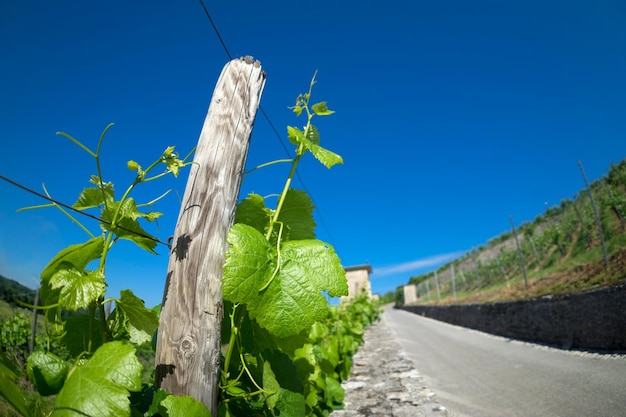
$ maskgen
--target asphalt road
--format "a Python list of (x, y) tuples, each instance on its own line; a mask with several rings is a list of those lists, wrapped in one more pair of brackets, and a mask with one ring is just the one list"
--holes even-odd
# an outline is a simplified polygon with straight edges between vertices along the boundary
[(626, 359), (597, 355), (582, 355), (510, 340), (451, 325), (392, 308), (387, 308), (383, 317), (418, 370), (424, 377), (429, 388), (436, 393), (441, 404), (449, 410), (452, 417), (626, 417)]

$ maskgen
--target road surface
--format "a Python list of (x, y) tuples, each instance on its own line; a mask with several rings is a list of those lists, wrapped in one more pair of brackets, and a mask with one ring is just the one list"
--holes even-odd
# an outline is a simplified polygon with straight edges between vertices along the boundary
[(414, 364), (417, 370), (424, 376), (429, 388), (436, 393), (442, 405), (448, 408), (452, 417), (626, 417), (626, 359), (607, 355), (586, 355), (552, 349), (493, 336), (426, 318), (405, 311), (387, 308), (383, 317)]

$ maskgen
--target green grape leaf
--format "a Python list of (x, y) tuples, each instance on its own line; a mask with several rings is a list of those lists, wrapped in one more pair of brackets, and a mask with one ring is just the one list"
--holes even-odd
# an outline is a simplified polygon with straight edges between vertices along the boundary
[(271, 366), (270, 362), (266, 361), (263, 364), (263, 389), (266, 393), (266, 404), (271, 411), (276, 407), (276, 405), (280, 396), (280, 385), (276, 378)]
[(266, 353), (272, 356), (263, 362), (263, 389), (266, 393), (265, 401), (268, 408), (281, 417), (299, 417), (305, 415), (305, 400), (302, 393), (303, 389), (302, 384), (296, 379), (295, 366), (286, 355), (282, 354), (278, 351), (267, 351)]
[(14, 364), (7, 358), (4, 352), (0, 350), (0, 398), (4, 398), (9, 404), (23, 416), (30, 417), (30, 412), (26, 403), (23, 392), (17, 384), (16, 380), (18, 377), (18, 371)]
[(329, 396), (335, 404), (342, 404), (345, 396), (345, 392), (339, 381), (332, 377), (326, 376), (325, 381), (327, 399)]
[(4, 399), (23, 416), (31, 416), (27, 405), (25, 401), (23, 392), (13, 379), (9, 378), (4, 374), (0, 368), (0, 398)]
[(350, 376), (352, 365), (353, 360), (351, 355), (344, 355), (340, 364), (338, 368), (339, 368), (339, 376), (342, 381), (347, 380)]
[(74, 208), (82, 210), (99, 206), (105, 204), (105, 199), (107, 202), (113, 200), (114, 196), (113, 184), (109, 182), (103, 184), (103, 190), (99, 187), (94, 187), (84, 188), (79, 196), (78, 200), (73, 205)]
[(231, 396), (236, 397), (245, 397), (248, 393), (247, 391), (240, 387), (241, 383), (239, 382), (235, 385), (230, 385), (226, 388), (226, 392)]
[(280, 349), (266, 350), (263, 354), (265, 360), (269, 362), (277, 380), (281, 388), (296, 392), (302, 392), (303, 390), (302, 380), (297, 376), (297, 369), (292, 360), (286, 353), (282, 352), (283, 345), (279, 342)]
[(337, 338), (335, 335), (331, 335), (327, 341), (314, 347), (314, 352), (317, 352), (318, 356), (318, 362), (320, 366), (325, 373), (332, 374), (337, 366), (340, 362), (340, 358), (337, 343)]
[(288, 139), (289, 139), (291, 143), (297, 146), (306, 140), (305, 137), (304, 132), (299, 129), (300, 128), (289, 126), (287, 126), (288, 135)]
[(306, 405), (307, 405), (312, 408), (316, 407), (319, 401), (318, 400), (317, 392), (315, 389), (311, 389), (306, 395), (305, 400)]
[(337, 164), (343, 164), (343, 158), (339, 155), (320, 146), (316, 145), (311, 145), (310, 150), (315, 157), (319, 161), (327, 168), (331, 168), (333, 166)]
[(294, 189), (289, 189), (286, 195), (278, 220), (287, 226), (289, 231), (288, 240), (302, 240), (315, 238), (315, 222), (313, 216), (313, 211), (314, 207), (311, 199), (306, 192)]
[(337, 164), (343, 164), (343, 160), (341, 156), (335, 153), (320, 146), (319, 130), (315, 126), (311, 125), (309, 131), (307, 139), (304, 143), (306, 148), (310, 151), (317, 160), (322, 163), (325, 167), (330, 169), (333, 166)]
[(117, 315), (124, 317), (123, 322), (130, 336), (130, 341), (135, 344), (139, 345), (152, 340), (152, 337), (159, 324), (159, 320), (157, 312), (151, 309), (145, 307), (144, 301), (135, 296), (129, 289), (121, 291), (121, 298), (116, 301), (116, 309)]
[(62, 263), (51, 278), (49, 282), (52, 289), (60, 289), (59, 298), (59, 303), (68, 310), (75, 311), (79, 309), (88, 307), (91, 303), (96, 301), (104, 292), (105, 284), (104, 279), (104, 275), (100, 270), (96, 271), (89, 271), (79, 270), (69, 263)]
[[(64, 345), (65, 345), (72, 356), (76, 357), (88, 351), (89, 347), (90, 330), (90, 324), (89, 317), (83, 314), (81, 315), (73, 315), (66, 320), (64, 324), (65, 331), (62, 340)], [(94, 331), (92, 335), (92, 351), (96, 349), (103, 344), (102, 335), (100, 331)]]
[(72, 264), (76, 269), (81, 270), (85, 269), (90, 262), (101, 257), (104, 247), (104, 238), (100, 236), (81, 244), (72, 245), (59, 252), (49, 263), (44, 269), (41, 274), (42, 281), (48, 281), (55, 273), (61, 264), (66, 263)]
[(328, 335), (328, 327), (320, 322), (315, 322), (311, 327), (309, 333), (309, 339), (314, 342), (322, 342)]
[(119, 238), (129, 240), (131, 241), (141, 248), (155, 255), (158, 253), (154, 249), (157, 244), (156, 239), (142, 228), (137, 221), (132, 220), (128, 218), (121, 218), (117, 224), (121, 227), (116, 228), (115, 232)]
[[(146, 251), (156, 254), (154, 250), (156, 246), (156, 239), (146, 232), (138, 223), (137, 219), (142, 218), (149, 220), (153, 217), (153, 215), (139, 212), (133, 198), (127, 198), (120, 206), (120, 202), (110, 202), (105, 209), (102, 210), (102, 218), (109, 223), (101, 223), (102, 229), (110, 231), (116, 234), (119, 238), (129, 240), (133, 242)], [(115, 228), (111, 224), (117, 212), (117, 218)]]
[(107, 318), (107, 322), (111, 335), (114, 340), (129, 340), (129, 331), (130, 327), (128, 317), (116, 307)]
[(247, 304), (251, 316), (263, 327), (278, 337), (293, 336), (327, 315), (327, 301), (321, 291), (327, 291), (330, 296), (347, 295), (348, 288), (343, 267), (332, 246), (317, 240), (286, 241), (281, 246), (281, 262), (278, 274), (274, 274), (278, 258), (277, 252), (255, 228), (241, 224), (235, 224), (228, 233), (227, 241), (231, 245), (226, 255), (223, 282), (224, 299)]
[(317, 367), (317, 361), (313, 349), (313, 344), (308, 343), (300, 348), (295, 350), (293, 358), (293, 363), (295, 364), (297, 371), (303, 381), (305, 376), (308, 375), (309, 376), (308, 380), (313, 380), (318, 376), (314, 373), (319, 371), (319, 367)]
[(319, 145), (320, 143), (320, 136), (319, 131), (316, 126), (312, 125), (310, 125), (308, 131), (306, 131), (307, 135), (306, 136), (305, 144), (307, 148), (307, 149), (311, 150), (311, 146), (314, 145)]
[(303, 394), (287, 390), (281, 388), (279, 397), (275, 408), (280, 411), (274, 415), (279, 415), (282, 417), (300, 417), (305, 415), (305, 398)]
[(263, 234), (264, 234), (269, 223), (270, 217), (270, 211), (265, 206), (265, 201), (261, 195), (251, 193), (237, 205), (235, 219), (235, 223), (242, 223), (253, 227)]
[(129, 341), (134, 344), (138, 346), (144, 343), (152, 341), (154, 333), (149, 335), (144, 331), (140, 330), (134, 326), (130, 326), (128, 330), (129, 337)]
[(343, 164), (343, 158), (339, 155), (320, 146), (320, 138), (318, 129), (314, 125), (310, 125), (306, 135), (304, 132), (297, 128), (288, 126), (288, 139), (295, 145), (303, 144), (305, 148), (311, 152), (315, 158), (325, 166), (329, 168), (337, 164)]
[[(276, 349), (276, 343), (274, 339), (274, 336), (265, 329), (259, 326), (257, 322), (251, 319), (246, 313), (239, 327), (240, 341), (243, 351), (253, 354), (260, 354), (266, 350), (272, 350)], [(228, 329), (228, 333), (230, 333), (232, 329)], [(232, 305), (229, 301), (225, 302)]]
[[(48, 264), (41, 273), (40, 292), (40, 298), (43, 304), (49, 306), (59, 303), (60, 288), (53, 289), (50, 284), (51, 277), (60, 269), (70, 264), (74, 266), (77, 270), (84, 270), (90, 262), (101, 257), (104, 247), (104, 238), (100, 236), (81, 244), (72, 245), (59, 252)], [(52, 323), (58, 323), (61, 319), (61, 310), (59, 306), (58, 308), (51, 308), (46, 310), (46, 317)]]
[[(158, 212), (153, 212), (151, 211), (146, 213), (139, 211), (137, 206), (133, 198), (127, 198), (124, 202), (120, 210), (120, 213), (123, 218), (131, 218), (132, 220), (143, 219), (148, 221), (152, 221), (162, 216), (162, 213)], [(119, 207), (119, 202), (112, 202), (115, 208)]]
[(104, 417), (117, 416), (122, 417), (131, 415), (129, 397), (129, 391), (141, 391), (141, 382), (142, 366), (135, 354), (135, 350), (131, 345), (118, 341), (103, 344), (84, 365), (77, 365), (71, 370), (65, 383), (56, 399), (54, 415), (62, 417), (74, 417), (78, 415), (88, 415), (92, 417)]
[(39, 351), (34, 351), (28, 358), (26, 367), (28, 376), (31, 382), (36, 386), (39, 393), (45, 396), (53, 395), (59, 392), (63, 385), (70, 367), (68, 362), (49, 352)]
[(277, 256), (274, 249), (259, 231), (250, 226), (238, 223), (231, 228), (227, 236), (227, 242), (231, 245), (227, 252), (224, 268), (223, 283), (223, 298), (228, 301), (238, 302), (255, 298), (264, 282), (263, 281), (268, 279), (268, 267), (273, 268)]
[(189, 396), (179, 396), (169, 395), (160, 402), (159, 411), (163, 417), (211, 417), (211, 414), (204, 404)]
[(152, 396), (152, 401), (148, 409), (144, 414), (145, 417), (151, 417), (160, 414), (159, 407), (161, 402), (171, 394), (161, 389), (159, 389), (154, 392), (153, 398)]
[(320, 116), (324, 116), (331, 115), (335, 113), (334, 111), (328, 109), (327, 104), (327, 102), (322, 102), (314, 104), (311, 108), (311, 109), (316, 115)]
[(142, 213), (142, 218), (150, 222), (156, 220), (164, 215), (163, 214), (162, 212), (157, 212), (151, 211), (147, 213)]

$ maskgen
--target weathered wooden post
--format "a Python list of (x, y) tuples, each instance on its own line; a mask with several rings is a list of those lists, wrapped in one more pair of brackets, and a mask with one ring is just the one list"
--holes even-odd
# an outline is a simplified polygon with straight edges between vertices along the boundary
[(476, 258), (475, 252), (476, 251), (472, 250), (472, 258), (475, 270), (476, 275), (477, 287), (479, 296), (479, 300), (481, 296), (481, 282), (480, 278), (479, 269)]
[(516, 230), (513, 218), (510, 214), (509, 218), (512, 229), (512, 232), (515, 240), (520, 266), (523, 276), (525, 284), (525, 288), (527, 291), (529, 287), (528, 282), (527, 275), (525, 267), (524, 260)]
[(451, 266), (451, 277), (452, 289), (453, 299), (455, 300), (457, 299), (456, 292), (455, 272), (454, 269), (454, 263), (452, 263)]
[(599, 214), (593, 198), (592, 192), (582, 163), (579, 159), (578, 164), (585, 183), (587, 192), (589, 196), (591, 204), (599, 234), (603, 255), (605, 266), (605, 270), (609, 271), (609, 262), (603, 231)]
[(253, 124), (265, 82), (265, 75), (259, 62), (247, 57), (230, 61), (224, 68), (217, 82), (195, 153), (195, 164), (191, 167), (172, 243), (159, 326), (156, 359), (155, 383), (159, 388), (177, 395), (188, 395), (205, 404), (213, 415), (217, 415), (218, 378), (220, 362), (220, 331), (223, 314), (222, 303), (222, 280), (224, 259), (227, 248), (226, 235), (233, 222)]
[(437, 270), (434, 271), (434, 276), (436, 288), (437, 300), (439, 303), (441, 300), (441, 296), (439, 284), (438, 275)]
[(39, 287), (36, 291), (33, 306), (34, 306), (32, 314), (31, 329), (31, 333), (29, 341), (28, 350), (29, 354), (32, 354), (34, 350), (36, 338), (37, 328), (38, 311), (36, 308), (38, 306), (39, 300)]

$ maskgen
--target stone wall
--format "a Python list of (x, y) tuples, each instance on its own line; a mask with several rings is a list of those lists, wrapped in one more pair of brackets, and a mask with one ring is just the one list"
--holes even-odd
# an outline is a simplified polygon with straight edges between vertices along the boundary
[(566, 296), (552, 297), (505, 303), (441, 306), (396, 306), (399, 308), (434, 319), (514, 339), (529, 341), (570, 349), (610, 351), (626, 351), (626, 286), (619, 286)]

